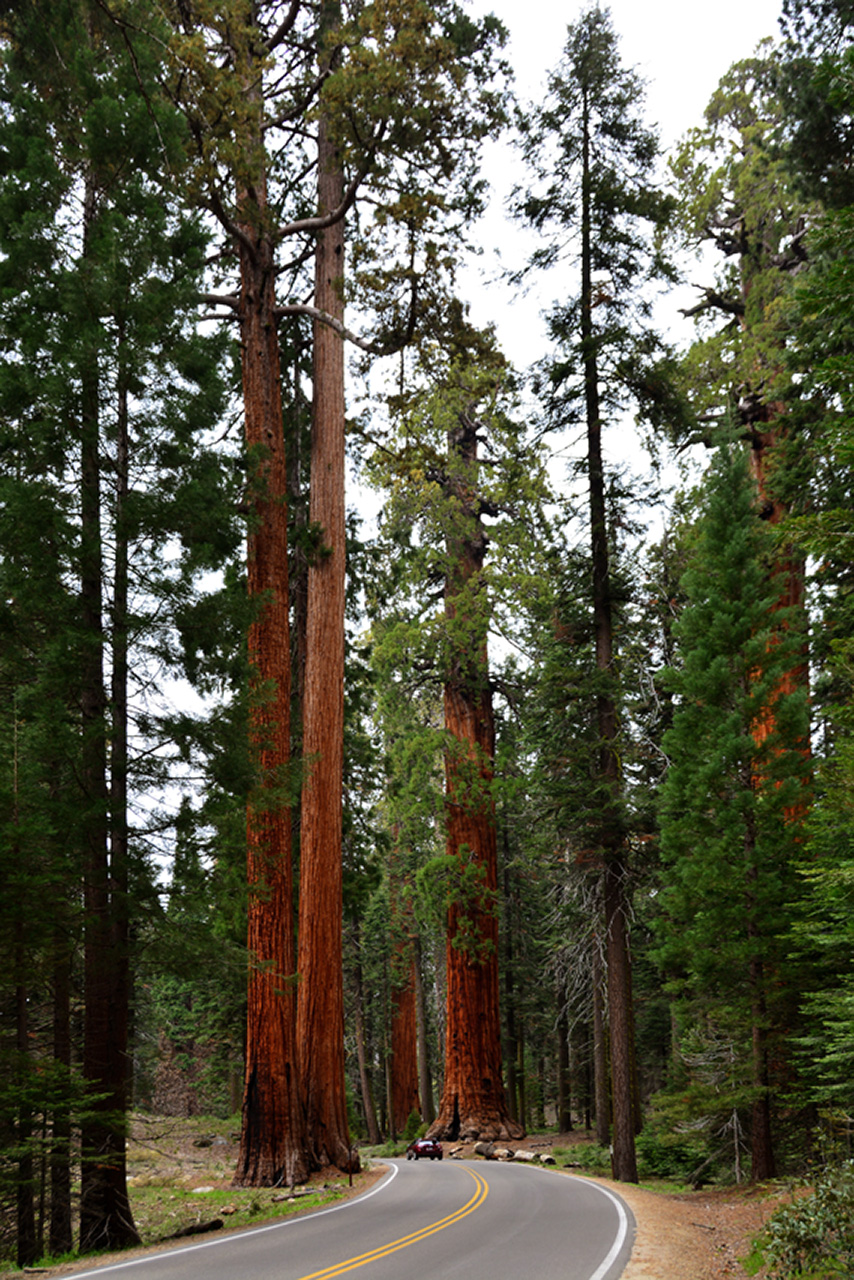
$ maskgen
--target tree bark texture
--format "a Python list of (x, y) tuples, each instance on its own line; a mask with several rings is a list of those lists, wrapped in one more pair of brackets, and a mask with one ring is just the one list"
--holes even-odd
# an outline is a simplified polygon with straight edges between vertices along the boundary
[(611, 1113), (608, 1065), (608, 1051), (603, 988), (604, 979), (602, 962), (598, 938), (594, 936), (592, 973), (593, 1041), (592, 1049), (594, 1081), (594, 1100), (597, 1142), (601, 1146), (609, 1146), (611, 1134)]
[(435, 1118), (435, 1112), (430, 1065), (426, 1001), (421, 966), (421, 956), (420, 937), (416, 934), (413, 939), (413, 976), (415, 991), (415, 998), (418, 1064), (418, 1078), (421, 1116), (423, 1121), (431, 1125)]
[(558, 1019), (557, 1032), (557, 1091), (556, 1118), (558, 1131), (562, 1133), (572, 1130), (572, 1084), (570, 1070), (569, 1025), (565, 1007), (565, 992), (561, 991), (559, 997), (562, 1009)]
[[(358, 959), (353, 968), (355, 991), (355, 1012), (354, 1017), (356, 1045), (362, 1101), (369, 1145), (378, 1145), (381, 1140), (373, 1094), (371, 1075), (368, 1064), (364, 1010), (364, 994), (361, 963)], [(358, 941), (355, 947), (358, 955)]]
[(250, 746), (256, 781), (247, 806), (247, 879), (249, 891), (247, 942), (250, 958), (247, 1000), (247, 1028), (241, 1139), (234, 1184), (240, 1186), (292, 1185), (306, 1180), (309, 1170), (296, 1050), (296, 997), (289, 780), (290, 744), (290, 654), (287, 546), (287, 482), (283, 435), (279, 355), (275, 310), (275, 261), (267, 220), (265, 175), (260, 171), (250, 193), (241, 196), (242, 234), (237, 240), (241, 283), (239, 313), (246, 445), (254, 465), (253, 519), (248, 542), (247, 580), (249, 597), (257, 609), (247, 639), (251, 671)]
[(628, 927), (626, 917), (626, 897), (623, 882), (625, 870), (622, 860), (611, 858), (604, 870), (605, 888), (604, 894), (607, 938), (609, 1027), (610, 1032), (613, 1134), (612, 1147), (612, 1173), (618, 1181), (638, 1182), (635, 1142), (636, 1126), (632, 1010), (631, 963), (628, 948)]
[[(520, 1111), (518, 1097), (517, 1070), (518, 1044), (516, 1024), (517, 1017), (516, 1004), (514, 940), (516, 922), (515, 900), (511, 888), (511, 876), (506, 848), (503, 872), (503, 883), (505, 914), (504, 949), (504, 1007), (506, 1026), (506, 1052), (505, 1056), (507, 1083), (506, 1091), (509, 1114), (514, 1121), (524, 1119), (524, 1109)], [(505, 844), (507, 836), (505, 824), (504, 832)]]
[(414, 964), (410, 957), (408, 964), (405, 953), (399, 957), (404, 967), (403, 981), (393, 985), (391, 1003), (391, 1049), (393, 1125), (396, 1131), (402, 1133), (412, 1112), (420, 1113), (417, 1048)]
[(499, 1006), (496, 819), (491, 791), (494, 750), (494, 722), (488, 674), (484, 618), (474, 616), (476, 604), (471, 595), (483, 568), (486, 538), (471, 488), (477, 460), (477, 426), (463, 413), (449, 439), (450, 494), (462, 519), (453, 518), (454, 531), (448, 538), (449, 563), (445, 593), (446, 615), (450, 630), (448, 667), (444, 689), (444, 719), (448, 743), (445, 760), (446, 786), (447, 855), (456, 865), (447, 919), (447, 1013), (444, 1087), (437, 1118), (429, 1135), (447, 1140), (508, 1139), (523, 1136), (523, 1126), (510, 1118), (501, 1076), (501, 1030)]
[[(343, 791), (345, 547), (345, 420), (343, 339), (329, 325), (314, 322), (314, 378), (311, 462), (310, 520), (321, 531), (322, 545), (309, 567), (305, 685), (303, 712), (303, 749), (306, 768), (302, 799), (300, 851), (299, 970), (298, 1030), (308, 1138), (314, 1159), (322, 1166), (332, 1165), (348, 1171), (352, 1161), (347, 1118), (344, 1068), (342, 803)], [(318, 233), (315, 263), (315, 304), (321, 312), (343, 322), (344, 220)], [(318, 202), (320, 216), (339, 207), (343, 197), (343, 170), (323, 117), (318, 125)]]

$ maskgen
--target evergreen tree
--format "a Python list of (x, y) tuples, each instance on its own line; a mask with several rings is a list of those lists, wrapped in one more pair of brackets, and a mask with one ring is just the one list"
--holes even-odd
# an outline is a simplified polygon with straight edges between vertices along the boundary
[(807, 197), (819, 199), (827, 208), (847, 208), (854, 200), (850, 160), (854, 139), (850, 107), (854, 20), (850, 0), (784, 0), (781, 24), (783, 36), (779, 90), (786, 117), (785, 152)]
[(798, 895), (795, 867), (799, 854), (804, 784), (808, 774), (806, 701), (804, 688), (787, 688), (781, 680), (803, 643), (797, 610), (782, 614), (768, 570), (774, 552), (769, 525), (761, 520), (742, 448), (727, 444), (717, 451), (702, 494), (702, 513), (684, 582), (687, 604), (675, 628), (682, 662), (671, 676), (676, 698), (673, 725), (663, 741), (670, 762), (661, 797), (661, 838), (666, 877), (662, 888), (659, 959), (681, 998), (685, 1018), (683, 1052), (691, 1036), (728, 1041), (734, 1059), (728, 1087), (716, 1105), (749, 1112), (754, 1179), (774, 1176), (773, 1094), (787, 1058), (783, 1040), (791, 1017), (793, 992), (783, 935)]
[[(45, 11), (37, 4), (19, 6), (7, 25), (2, 90), (7, 104), (2, 127), (6, 174), (0, 211), (5, 356), (0, 386), (4, 439), (4, 486), (11, 509), (38, 511), (55, 494), (55, 511), (46, 527), (41, 581), (62, 584), (63, 604), (52, 617), (50, 646), (36, 645), (31, 671), (50, 686), (57, 731), (27, 768), (42, 772), (45, 816), (61, 858), (52, 872), (61, 901), (56, 913), (54, 1055), (66, 1074), (71, 1055), (69, 1012), (75, 965), (77, 906), (82, 897), (84, 1015), (82, 1069), (94, 1101), (75, 1118), (82, 1131), (81, 1248), (124, 1244), (136, 1239), (124, 1185), (124, 1113), (129, 1101), (131, 920), (142, 909), (135, 888), (147, 884), (143, 835), (132, 838), (129, 815), (133, 796), (159, 774), (140, 761), (156, 759), (155, 716), (144, 702), (164, 662), (177, 603), (189, 592), (194, 571), (211, 565), (213, 543), (227, 541), (231, 517), (198, 521), (220, 482), (219, 468), (200, 458), (198, 434), (215, 424), (223, 407), (220, 342), (201, 339), (187, 320), (198, 294), (206, 236), (184, 211), (162, 202), (153, 179), (175, 138), (170, 111), (153, 114), (137, 86), (142, 65), (130, 63), (112, 28), (87, 4), (68, 3)], [(68, 1108), (56, 1115), (57, 1242), (69, 1247)], [(182, 557), (163, 553), (175, 538), (195, 543), (190, 568)], [(10, 540), (4, 573), (18, 574), (18, 550)], [(160, 485), (158, 498), (140, 491)]]
[(523, 147), (533, 176), (528, 190), (518, 198), (518, 213), (543, 234), (544, 244), (533, 254), (532, 267), (550, 267), (569, 259), (578, 273), (578, 290), (570, 303), (554, 307), (548, 324), (558, 352), (542, 364), (549, 424), (556, 428), (581, 420), (585, 423), (587, 444), (585, 471), (589, 487), (590, 593), (599, 684), (596, 694), (596, 764), (593, 805), (599, 812), (598, 830), (590, 835), (601, 859), (607, 949), (615, 1177), (629, 1182), (638, 1179), (633, 1135), (638, 1122), (633, 1074), (631, 973), (627, 908), (627, 848), (619, 742), (619, 692), (614, 669), (613, 583), (601, 436), (610, 419), (634, 404), (653, 421), (678, 406), (668, 378), (669, 358), (649, 322), (655, 283), (673, 274), (655, 246), (672, 210), (656, 184), (657, 138), (639, 116), (644, 94), (638, 76), (623, 67), (609, 12), (595, 7), (569, 28), (562, 62), (550, 78), (547, 100), (522, 121)]
[(854, 224), (850, 208), (827, 211), (811, 230), (809, 239), (810, 269), (797, 283), (791, 324), (797, 338), (788, 359), (797, 376), (798, 396), (790, 408), (800, 427), (794, 463), (810, 499), (789, 526), (797, 545), (813, 563), (812, 602), (821, 623), (813, 628), (811, 640), (812, 701), (815, 724), (815, 803), (806, 823), (807, 844), (802, 870), (809, 892), (795, 927), (798, 953), (810, 967), (804, 980), (806, 1025), (800, 1038), (799, 1069), (811, 1099), (847, 1107), (850, 1018), (849, 910), (851, 853), (852, 713), (854, 685), (851, 558), (846, 548), (850, 542), (854, 455), (850, 422), (854, 383), (854, 358), (849, 327), (854, 285), (850, 253)]

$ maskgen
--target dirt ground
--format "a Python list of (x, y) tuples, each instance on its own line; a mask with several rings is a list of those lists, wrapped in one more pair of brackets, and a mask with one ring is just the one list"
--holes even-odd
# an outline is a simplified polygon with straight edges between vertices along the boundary
[[(597, 1179), (621, 1196), (633, 1212), (638, 1228), (630, 1261), (623, 1274), (623, 1280), (717, 1280), (724, 1277), (738, 1280), (749, 1275), (742, 1265), (764, 1223), (784, 1197), (750, 1189), (706, 1190), (679, 1195), (671, 1195)], [(753, 1275), (760, 1277), (765, 1274), (764, 1269)]]

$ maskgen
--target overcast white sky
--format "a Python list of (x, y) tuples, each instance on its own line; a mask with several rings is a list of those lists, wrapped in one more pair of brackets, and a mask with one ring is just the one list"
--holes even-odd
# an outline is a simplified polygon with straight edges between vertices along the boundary
[[(749, 55), (763, 36), (777, 36), (782, 0), (716, 0), (712, 4), (688, 3), (683, 0), (613, 0), (609, 7), (615, 31), (620, 35), (623, 63), (636, 69), (648, 83), (648, 120), (660, 124), (665, 145), (670, 144), (692, 125), (699, 122), (703, 109), (722, 74), (732, 63)], [(557, 62), (565, 40), (566, 29), (587, 6), (574, 2), (563, 4), (545, 0), (472, 0), (472, 13), (495, 13), (511, 33), (507, 56), (515, 68), (520, 96), (535, 96), (545, 82), (546, 73)]]
[[(689, 128), (701, 124), (704, 109), (721, 76), (732, 63), (750, 55), (763, 36), (777, 37), (781, 0), (715, 0), (714, 4), (687, 3), (683, 0), (613, 0), (609, 6), (625, 66), (634, 68), (647, 83), (645, 120), (658, 126), (663, 148), (671, 147)], [(542, 354), (542, 328), (538, 313), (561, 292), (557, 269), (548, 275), (532, 298), (520, 299), (500, 280), (495, 259), (498, 253), (506, 266), (518, 266), (525, 256), (520, 234), (503, 215), (503, 201), (519, 168), (519, 158), (506, 141), (487, 149), (486, 170), (495, 192), (492, 208), (481, 233), (482, 272), (491, 282), (479, 286), (469, 277), (463, 287), (477, 323), (495, 320), (505, 354), (521, 369)], [(522, 102), (535, 101), (541, 94), (549, 71), (559, 60), (568, 27), (587, 6), (572, 0), (567, 5), (544, 0), (470, 0), (472, 14), (496, 13), (511, 34), (505, 54), (516, 71), (516, 94)], [(668, 316), (666, 302), (658, 324), (667, 329), (682, 326), (678, 310), (694, 296), (685, 292), (674, 296)]]

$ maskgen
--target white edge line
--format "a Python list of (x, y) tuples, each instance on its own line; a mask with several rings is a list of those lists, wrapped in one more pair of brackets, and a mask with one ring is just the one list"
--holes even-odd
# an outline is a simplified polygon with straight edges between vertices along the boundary
[(398, 1174), (398, 1166), (394, 1163), (380, 1182), (371, 1190), (342, 1203), (256, 1228), (238, 1229), (216, 1239), (153, 1253), (143, 1257), (105, 1265), (81, 1272), (66, 1272), (67, 1280), (82, 1280), (89, 1277), (96, 1277), (118, 1270), (147, 1264), (196, 1251), (206, 1249), (288, 1227), (360, 1204), (385, 1189)]
[[(593, 1180), (570, 1174), (565, 1176), (586, 1186), (594, 1188), (611, 1200), (616, 1208), (618, 1216), (618, 1225), (617, 1234), (608, 1253), (595, 1272), (589, 1276), (587, 1280), (603, 1280), (616, 1260), (628, 1234), (629, 1222), (623, 1202), (609, 1190)], [(533, 1165), (532, 1167), (544, 1173), (560, 1172), (543, 1166)]]
[(609, 1252), (595, 1272), (590, 1276), (588, 1280), (603, 1280), (619, 1255), (627, 1236), (629, 1226), (627, 1213), (621, 1200), (611, 1192), (597, 1183), (587, 1179), (583, 1179), (573, 1175), (568, 1175), (575, 1180), (589, 1186), (593, 1186), (610, 1199), (617, 1209), (619, 1224), (617, 1234)]

